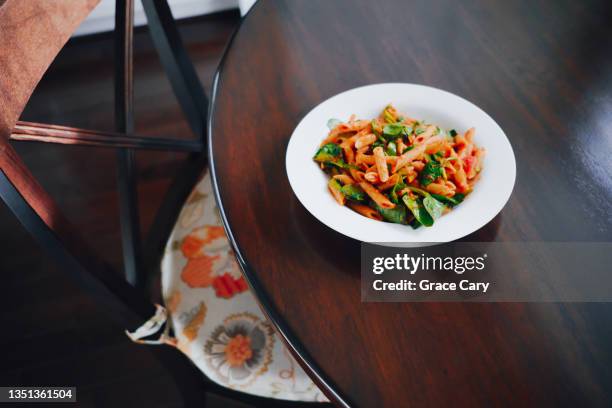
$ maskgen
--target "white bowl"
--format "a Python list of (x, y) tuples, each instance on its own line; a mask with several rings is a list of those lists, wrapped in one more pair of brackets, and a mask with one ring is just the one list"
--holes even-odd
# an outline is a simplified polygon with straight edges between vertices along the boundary
[[(403, 83), (386, 83), (365, 86), (352, 89), (331, 97), (314, 108), (303, 118), (295, 129), (289, 142), (286, 155), (286, 168), (290, 184), (298, 199), (311, 214), (329, 227), (347, 236), (363, 242), (382, 243), (396, 243), (405, 246), (416, 246), (453, 241), (474, 232), (488, 223), (500, 212), (510, 197), (515, 182), (516, 166), (514, 154), (508, 139), (500, 127), (489, 115), (472, 103), (454, 94), (434, 88), (420, 85)], [(486, 151), (480, 178), (471, 194), (449, 213), (437, 219), (432, 227), (421, 227), (415, 230), (409, 226), (378, 221), (367, 218), (337, 203), (327, 189), (328, 177), (319, 167), (312, 158), (328, 132), (327, 120), (334, 117), (346, 122), (352, 114), (365, 119), (374, 118), (390, 102), (400, 111), (411, 117), (438, 125), (444, 129), (455, 129), (459, 132), (464, 132), (471, 127), (476, 127), (474, 142)]]

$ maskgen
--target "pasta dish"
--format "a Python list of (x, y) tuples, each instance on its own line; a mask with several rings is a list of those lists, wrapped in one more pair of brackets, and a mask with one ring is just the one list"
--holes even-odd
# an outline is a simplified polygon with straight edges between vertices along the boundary
[(421, 226), (430, 227), (441, 216), (463, 201), (472, 190), (480, 174), (485, 149), (477, 147), (473, 141), (475, 129), (471, 128), (463, 133), (452, 130), (446, 131), (435, 125), (411, 118), (398, 112), (392, 105), (387, 105), (377, 118), (371, 120), (357, 119), (354, 114), (346, 123), (333, 118), (328, 121), (329, 132), (313, 158), (329, 177), (328, 188), (335, 200), (341, 205), (346, 206), (362, 215), (376, 220), (409, 225), (416, 229)]

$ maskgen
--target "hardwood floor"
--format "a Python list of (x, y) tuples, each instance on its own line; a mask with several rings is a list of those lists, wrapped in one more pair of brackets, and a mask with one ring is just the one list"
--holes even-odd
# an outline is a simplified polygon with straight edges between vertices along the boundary
[[(0, 270), (2, 278), (2, 295), (0, 299), (0, 385), (69, 385), (78, 387), (78, 406), (91, 407), (137, 406), (158, 407), (180, 406), (180, 399), (172, 378), (155, 359), (147, 347), (132, 344), (118, 327), (63, 274), (41, 250), (0, 200)], [(15, 142), (15, 146), (30, 168), (74, 222), (84, 231), (89, 244), (102, 254), (119, 270), (121, 258), (114, 150)], [(109, 33), (70, 40), (41, 82), (22, 116), (26, 120), (107, 130), (113, 130), (112, 39)], [(135, 108), (137, 132), (147, 135), (174, 135), (185, 138), (190, 137), (189, 129), (173, 96), (145, 28), (140, 28), (135, 35)], [(224, 47), (239, 19), (236, 11), (180, 22), (181, 33), (207, 92)], [(138, 152), (140, 206), (143, 234), (147, 231), (164, 192), (184, 155), (164, 152)], [(212, 395), (209, 406), (237, 406)]]

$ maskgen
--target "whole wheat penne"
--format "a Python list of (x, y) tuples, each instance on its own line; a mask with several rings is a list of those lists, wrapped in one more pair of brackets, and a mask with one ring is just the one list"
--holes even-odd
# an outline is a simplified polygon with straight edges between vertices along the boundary
[(424, 141), (423, 143), (426, 147), (427, 153), (434, 153), (441, 149), (441, 146), (446, 145), (444, 144), (448, 143), (446, 137), (443, 135), (436, 135), (438, 136), (433, 136)]
[(328, 186), (328, 189), (331, 193), (334, 198), (340, 205), (344, 205), (345, 203), (346, 198), (345, 197), (340, 191)]
[(332, 143), (336, 141), (339, 135), (346, 133), (353, 132), (358, 132), (362, 130), (369, 125), (369, 121), (363, 120), (358, 121), (354, 121), (347, 123), (341, 123), (331, 130), (328, 135), (323, 141), (320, 146), (322, 146), (328, 143)]
[(447, 197), (451, 197), (455, 195), (456, 187), (452, 182), (448, 181), (442, 181), (440, 182), (432, 183), (426, 186), (427, 191), (435, 194), (442, 195)]
[(400, 176), (398, 173), (391, 175), (387, 181), (377, 186), (378, 189), (382, 191), (392, 188), (398, 181)]
[(386, 182), (389, 178), (389, 174), (384, 152), (381, 146), (379, 146), (373, 149), (373, 153), (378, 174), (381, 182)]
[(382, 216), (375, 210), (365, 205), (356, 203), (349, 203), (348, 206), (350, 208), (362, 215), (375, 220), (382, 221)]
[(350, 145), (350, 141), (348, 140), (341, 144), (347, 163), (352, 164), (356, 163), (355, 162), (355, 154), (353, 150)]
[(402, 138), (398, 138), (396, 141), (397, 153), (401, 155), (401, 153), (402, 155), (407, 147)]
[[(362, 153), (358, 152), (356, 156), (355, 160), (357, 164), (361, 164), (363, 163), (369, 165), (375, 165), (376, 161), (374, 155), (369, 155)], [(387, 163), (393, 165), (399, 160), (399, 156), (384, 156)]]
[(358, 183), (364, 180), (363, 177), (364, 172), (354, 169), (349, 169), (349, 172), (352, 178)]
[(363, 177), (365, 180), (373, 184), (377, 184), (381, 181), (377, 172), (365, 172), (364, 176)]
[(422, 143), (431, 137), (434, 136), (437, 131), (437, 127), (434, 125), (428, 125), (423, 132), (417, 135), (415, 139), (415, 143), (418, 144)]
[(375, 161), (373, 156), (358, 152), (356, 156), (355, 160), (357, 164), (363, 164), (372, 165), (376, 162)]
[(334, 175), (333, 178), (337, 180), (343, 184), (344, 185), (348, 185), (353, 184), (355, 183), (354, 179), (350, 176), (345, 174), (337, 174), (339, 175)]
[(461, 160), (457, 160), (455, 167), (455, 172), (453, 176), (455, 183), (457, 187), (458, 191), (463, 192), (467, 191), (469, 188), (467, 181), (467, 177), (464, 169)]
[(425, 145), (419, 145), (408, 151), (400, 156), (399, 157), (396, 162), (393, 171), (394, 173), (401, 169), (404, 166), (408, 164), (412, 161), (416, 159), (420, 156), (425, 152)]
[(393, 203), (385, 196), (371, 184), (365, 181), (358, 184), (361, 185), (360, 186), (376, 204), (382, 208), (390, 209), (395, 207), (395, 204)]
[(466, 139), (468, 143), (473, 143), (473, 138), (475, 134), (475, 129), (476, 128), (472, 127), (465, 132), (465, 139)]
[(377, 139), (377, 137), (373, 134), (367, 134), (358, 138), (357, 138), (354, 144), (355, 148), (359, 149), (365, 146), (368, 146), (374, 143)]
[(414, 160), (416, 161), (412, 161), (410, 165), (414, 170), (420, 171), (424, 168), (425, 164), (424, 162), (419, 160)]

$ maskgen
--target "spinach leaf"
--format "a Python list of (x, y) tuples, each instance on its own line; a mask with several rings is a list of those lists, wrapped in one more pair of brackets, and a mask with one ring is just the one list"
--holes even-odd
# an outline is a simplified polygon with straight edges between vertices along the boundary
[(388, 124), (383, 127), (383, 135), (387, 141), (395, 140), (398, 137), (402, 136), (407, 136), (411, 134), (412, 130), (410, 126), (398, 122)]
[(386, 141), (376, 140), (372, 145), (372, 149), (373, 149), (377, 147), (385, 147)]
[(392, 123), (397, 121), (397, 115), (395, 109), (390, 105), (389, 105), (384, 109), (383, 113), (383, 117), (387, 123)]
[(392, 156), (397, 156), (397, 147), (395, 143), (396, 142), (389, 142), (387, 146), (386, 153), (387, 155)]
[(321, 147), (314, 156), (314, 160), (318, 162), (329, 162), (337, 160), (342, 158), (342, 149), (337, 144), (333, 143), (328, 143)]
[(400, 123), (391, 123), (386, 125), (383, 128), (383, 134), (388, 137), (394, 137), (400, 135), (403, 131), (405, 126)]
[(338, 181), (336, 179), (332, 178), (331, 178), (328, 183), (328, 187), (336, 191), (341, 191), (342, 187)]
[(342, 185), (341, 191), (346, 197), (347, 198), (356, 201), (364, 201), (366, 198), (366, 193), (358, 185), (352, 184), (348, 184), (343, 186)]
[(407, 137), (413, 132), (413, 128), (412, 127), (408, 125), (404, 125), (403, 128), (402, 134)]
[(371, 123), (372, 131), (377, 137), (381, 137), (383, 131), (383, 127), (375, 120), (372, 120)]
[(430, 195), (426, 196), (428, 197), (423, 198), (423, 205), (428, 213), (429, 213), (434, 221), (439, 218), (442, 214), (445, 207), (442, 203)]
[(434, 224), (434, 220), (429, 213), (421, 203), (417, 200), (410, 198), (409, 195), (403, 195), (402, 199), (407, 208), (411, 211), (417, 221), (422, 225), (428, 227), (432, 226)]
[(462, 202), (465, 196), (464, 194), (458, 193), (456, 194), (452, 197), (448, 197), (441, 195), (431, 193), (431, 196), (435, 198), (437, 200), (443, 203), (452, 207), (456, 206)]
[(461, 203), (464, 199), (465, 199), (466, 195), (462, 193), (456, 193), (452, 198), (457, 201), (457, 204)]
[(334, 166), (343, 169), (352, 169), (359, 170), (359, 167), (346, 163), (343, 159), (339, 158), (332, 161), (325, 161), (324, 164), (328, 166)]
[(374, 204), (374, 208), (380, 213), (385, 221), (393, 223), (403, 224), (407, 224), (407, 212), (406, 207), (398, 205), (395, 207), (390, 209), (386, 209), (378, 206)]
[(390, 195), (390, 200), (396, 204), (400, 204), (399, 197), (397, 196), (397, 192), (402, 190), (402, 189), (406, 188), (406, 184), (404, 184), (401, 180), (393, 186), (389, 195)]
[(430, 193), (422, 189), (416, 187), (410, 186), (408, 186), (408, 189), (411, 191), (424, 197), (425, 197), (431, 194)]
[(413, 192), (424, 197), (422, 201), (425, 209), (431, 216), (435, 220), (441, 216), (445, 206), (442, 201), (437, 199), (436, 197), (444, 197), (439, 195), (434, 195), (426, 191), (412, 186), (407, 187)]
[(430, 184), (443, 175), (442, 168), (440, 164), (430, 159), (426, 164), (420, 174), (420, 180), (421, 185), (426, 186)]
[(327, 121), (327, 127), (331, 130), (332, 130), (340, 124), (343, 122), (336, 118), (332, 118)]

